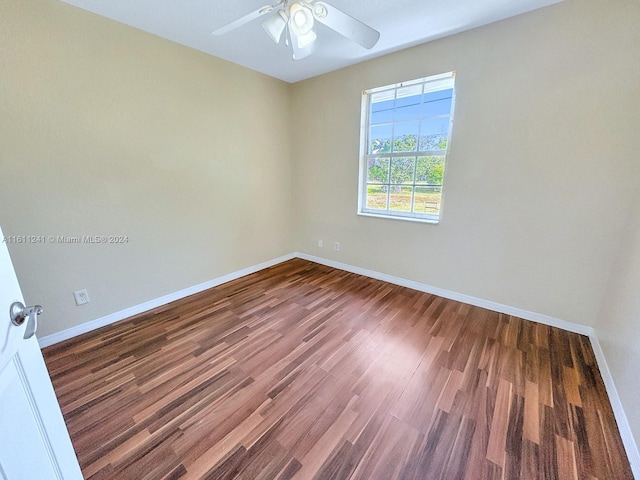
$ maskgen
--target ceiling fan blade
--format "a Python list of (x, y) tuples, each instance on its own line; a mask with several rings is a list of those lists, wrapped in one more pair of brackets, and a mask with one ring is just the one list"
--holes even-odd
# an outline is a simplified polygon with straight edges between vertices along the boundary
[(378, 42), (380, 35), (378, 31), (361, 22), (353, 17), (330, 5), (324, 2), (316, 2), (312, 4), (313, 12), (315, 19), (347, 38), (356, 42), (365, 48), (370, 49)]
[(283, 2), (279, 2), (278, 4), (274, 5), (267, 5), (246, 15), (211, 32), (212, 35), (222, 35), (227, 33), (267, 13), (271, 12)]

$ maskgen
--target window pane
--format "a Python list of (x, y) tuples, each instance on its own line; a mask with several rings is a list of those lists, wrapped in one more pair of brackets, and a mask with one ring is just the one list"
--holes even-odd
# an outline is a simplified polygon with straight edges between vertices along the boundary
[(422, 84), (407, 87), (399, 88), (397, 92), (397, 98), (395, 104), (395, 121), (407, 120), (420, 118), (422, 107)]
[(409, 186), (391, 185), (390, 187), (389, 210), (395, 211), (406, 212), (411, 212), (411, 204), (413, 189), (413, 187)]
[(372, 126), (370, 129), (370, 136), (369, 149), (368, 153), (387, 153), (391, 152), (391, 142), (393, 131), (393, 125), (383, 125), (381, 126)]
[(441, 90), (429, 92), (425, 92), (423, 99), (424, 102), (430, 102), (439, 100), (448, 99), (452, 98), (453, 93), (453, 89), (445, 89)]
[(378, 92), (371, 94), (371, 103), (381, 103), (388, 100), (394, 101), (395, 97), (395, 89), (391, 88), (390, 89)]
[(367, 183), (389, 183), (389, 158), (371, 158), (367, 160)]
[(420, 97), (423, 91), (423, 86), (422, 82), (417, 84), (403, 87), (399, 87), (397, 90), (396, 98), (399, 99), (416, 97), (416, 96)]
[(388, 196), (388, 192), (389, 188), (385, 185), (367, 185), (367, 191), (366, 208), (370, 209), (387, 210)]
[(377, 105), (372, 105), (372, 109), (370, 119), (370, 124), (377, 124), (392, 123), (394, 114), (393, 103), (392, 101), (388, 102), (384, 102), (388, 104), (388, 108), (384, 108), (384, 106), (379, 104)]
[(378, 112), (371, 112), (371, 125), (382, 124), (391, 124), (393, 121), (394, 109), (390, 109), (382, 111)]
[(450, 122), (450, 117), (448, 116), (425, 119), (421, 122), (419, 151), (445, 150), (447, 145)]
[(415, 192), (413, 209), (414, 213), (429, 214), (439, 214), (441, 201), (442, 187), (415, 187)]
[(423, 99), (423, 116), (449, 115), (451, 112), (452, 94), (453, 90), (451, 89), (428, 93), (424, 94)]
[(392, 89), (391, 91), (380, 92), (372, 95), (371, 99), (370, 124), (393, 123), (394, 103), (394, 99), (395, 93)]
[(408, 122), (396, 123), (394, 133), (393, 152), (416, 152), (418, 147), (417, 142), (419, 126), (419, 122), (415, 121), (416, 122)]
[(416, 169), (416, 184), (421, 184), (442, 185), (443, 181), (445, 156), (426, 156), (424, 157), (418, 157)]
[(395, 184), (409, 183), (409, 184), (413, 183), (415, 164), (415, 157), (399, 157), (391, 159), (391, 175), (390, 183)]

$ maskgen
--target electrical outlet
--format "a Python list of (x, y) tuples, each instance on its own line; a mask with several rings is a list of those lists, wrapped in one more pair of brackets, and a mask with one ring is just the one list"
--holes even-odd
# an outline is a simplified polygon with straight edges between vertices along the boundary
[(334, 250), (336, 251), (340, 251), (340, 244), (339, 242), (335, 242), (334, 245)]
[(76, 291), (73, 293), (75, 300), (76, 305), (80, 306), (81, 305), (89, 303), (89, 298), (88, 293), (86, 289), (81, 289), (83, 290)]
[(323, 241), (324, 240), (320, 239), (318, 241), (318, 247), (322, 248), (323, 246)]

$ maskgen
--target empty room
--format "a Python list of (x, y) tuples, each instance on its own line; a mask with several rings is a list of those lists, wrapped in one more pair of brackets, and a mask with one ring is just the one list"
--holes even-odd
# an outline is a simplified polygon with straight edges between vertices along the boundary
[(387, 0), (234, 0), (136, 1), (116, 0), (3, 0), (0, 4), (0, 220), (3, 239), (0, 256), (4, 319), (0, 331), (0, 436), (0, 479), (443, 479), (640, 479), (640, 386), (635, 369), (640, 362), (640, 8), (638, 0)]

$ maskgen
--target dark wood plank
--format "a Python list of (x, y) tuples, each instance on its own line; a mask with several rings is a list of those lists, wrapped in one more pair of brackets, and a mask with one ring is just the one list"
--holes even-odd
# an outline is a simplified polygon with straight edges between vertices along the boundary
[(632, 475), (588, 338), (568, 332), (308, 262), (295, 259), (43, 350), (44, 354), (85, 477), (95, 479), (201, 479), (469, 479), (527, 478), (562, 479), (632, 479)]

